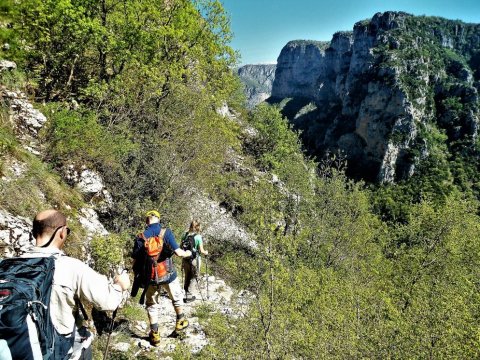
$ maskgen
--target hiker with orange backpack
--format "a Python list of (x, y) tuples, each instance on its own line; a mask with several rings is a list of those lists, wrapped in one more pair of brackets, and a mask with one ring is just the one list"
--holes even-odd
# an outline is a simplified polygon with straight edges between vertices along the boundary
[(154, 346), (158, 346), (160, 342), (160, 337), (158, 323), (161, 307), (160, 308), (161, 288), (165, 289), (174, 307), (176, 314), (176, 319), (175, 333), (184, 329), (190, 324), (184, 316), (182, 306), (183, 294), (172, 259), (173, 254), (184, 258), (192, 255), (191, 251), (183, 251), (176, 242), (172, 232), (168, 227), (163, 227), (160, 223), (160, 213), (154, 209), (146, 213), (146, 229), (135, 238), (132, 256), (134, 260), (133, 268), (134, 272), (134, 282), (131, 295), (136, 296), (139, 287), (145, 288), (140, 298), (140, 304), (146, 303), (150, 326), (149, 341)]

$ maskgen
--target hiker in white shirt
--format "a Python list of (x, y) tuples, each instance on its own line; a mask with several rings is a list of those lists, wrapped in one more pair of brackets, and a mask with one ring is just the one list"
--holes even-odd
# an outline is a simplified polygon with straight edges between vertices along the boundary
[(36, 241), (36, 246), (24, 257), (38, 257), (55, 256), (55, 267), (50, 304), (50, 313), (55, 330), (59, 334), (60, 341), (55, 346), (55, 358), (64, 358), (69, 353), (69, 359), (92, 359), (92, 354), (90, 345), (93, 337), (89, 332), (75, 324), (78, 319), (78, 304), (85, 301), (90, 302), (97, 310), (114, 311), (120, 304), (123, 298), (123, 292), (130, 287), (130, 281), (127, 274), (118, 275), (112, 283), (104, 276), (98, 273), (80, 260), (65, 255), (62, 249), (70, 230), (67, 225), (67, 219), (62, 213), (56, 210), (46, 210), (38, 213), (33, 222), (33, 229), (32, 233)]

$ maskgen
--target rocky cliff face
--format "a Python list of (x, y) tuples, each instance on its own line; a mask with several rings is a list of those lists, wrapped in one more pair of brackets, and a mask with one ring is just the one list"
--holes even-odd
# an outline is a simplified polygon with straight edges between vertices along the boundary
[(430, 17), (417, 17), (401, 12), (377, 13), (371, 20), (356, 23), (352, 32), (337, 32), (329, 44), (311, 41), (291, 41), (284, 47), (279, 57), (270, 102), (282, 102), (284, 113), (302, 133), (306, 148), (314, 155), (321, 156), (327, 152), (341, 151), (347, 156), (350, 174), (370, 181), (389, 182), (410, 177), (436, 144), (429, 134), (439, 131), (448, 135), (447, 143), (464, 140), (473, 143), (477, 136), (479, 120), (478, 87), (480, 56), (479, 48), (480, 26)]
[(270, 64), (259, 64), (257, 65), (247, 65), (243, 66), (238, 69), (238, 74), (244, 85), (244, 90), (247, 97), (247, 104), (250, 109), (270, 97), (275, 74), (276, 65)]
[(326, 42), (306, 41), (299, 40), (297, 41), (290, 41), (282, 50), (278, 59), (277, 68), (275, 76), (274, 87), (272, 87), (272, 96), (277, 98), (298, 97), (302, 97), (309, 98), (315, 91), (318, 74), (325, 72), (324, 64), (325, 52), (330, 43)]
[[(30, 155), (22, 154), (20, 150), (16, 151), (18, 159), (14, 156), (0, 151), (0, 196), (8, 198), (7, 190), (8, 184), (13, 188), (18, 187), (18, 197), (14, 199), (20, 203), (23, 197), (30, 198), (31, 203), (36, 203), (41, 210), (51, 206), (45, 194), (39, 190), (27, 186), (32, 177), (32, 166), (27, 157), (38, 158), (44, 150), (42, 145), (38, 138), (38, 134), (47, 121), (46, 117), (34, 107), (25, 94), (20, 91), (11, 91), (0, 85), (0, 110), (5, 111), (6, 117), (11, 124), (20, 147), (26, 150)], [(30, 233), (32, 226), (32, 220), (28, 217), (12, 214), (0, 204), (0, 258), (21, 255), (34, 245), (34, 241)], [(98, 206), (92, 202), (88, 206), (80, 208), (75, 219), (70, 219), (81, 224), (87, 241), (96, 235), (105, 235), (109, 233), (100, 222), (97, 214)], [(86, 194), (93, 192), (109, 195), (104, 188), (100, 178), (101, 188), (91, 190), (91, 172), (87, 174), (82, 173), (74, 179), (70, 179), (73, 184), (77, 184), (77, 188), (81, 193)], [(9, 71), (16, 68), (16, 64), (8, 61), (0, 61), (0, 71)], [(6, 147), (3, 140), (0, 135), (0, 148)], [(42, 182), (50, 181), (42, 178)], [(90, 184), (89, 188), (85, 183)], [(5, 64), (9, 65), (6, 69)]]

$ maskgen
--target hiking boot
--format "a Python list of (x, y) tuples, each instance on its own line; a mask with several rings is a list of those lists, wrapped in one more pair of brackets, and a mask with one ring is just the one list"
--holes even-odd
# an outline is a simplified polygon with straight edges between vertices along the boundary
[(176, 331), (180, 331), (188, 327), (189, 323), (187, 319), (183, 318), (177, 320), (175, 329)]
[(191, 296), (187, 296), (183, 299), (184, 303), (188, 303), (196, 300), (196, 297), (192, 295)]
[(160, 336), (159, 331), (155, 331), (151, 330), (149, 334), (149, 340), (151, 345), (154, 346), (158, 346), (160, 343)]

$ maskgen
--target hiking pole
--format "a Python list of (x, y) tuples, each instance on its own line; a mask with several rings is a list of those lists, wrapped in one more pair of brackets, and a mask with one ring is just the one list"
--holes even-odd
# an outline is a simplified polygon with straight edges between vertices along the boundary
[(205, 256), (206, 275), (206, 280), (207, 296), (207, 301), (209, 298), (209, 282), (208, 277), (209, 279), (208, 272), (208, 265), (207, 256)]
[[(120, 306), (120, 304), (119, 304), (112, 314), (112, 317), (109, 329), (109, 333), (108, 335), (106, 347), (104, 355), (103, 360), (106, 360), (108, 356), (109, 344), (112, 332), (113, 332), (114, 325), (114, 321), (117, 314), (117, 312)], [(128, 271), (128, 269), (124, 269), (121, 273), (122, 273), (125, 271), (129, 272)]]
[(113, 311), (112, 318), (109, 330), (109, 335), (108, 335), (106, 347), (104, 355), (103, 360), (106, 360), (108, 356), (109, 344), (114, 325), (114, 320), (116, 316), (118, 308), (118, 307)]
[(197, 284), (197, 288), (201, 297), (202, 302), (205, 303), (205, 302), (201, 289), (199, 284), (198, 277), (195, 277), (196, 283)]
[[(184, 271), (183, 262), (183, 258), (182, 261), (181, 267), (182, 277), (182, 282), (181, 286), (184, 287), (185, 282), (184, 281)], [(185, 298), (187, 296), (186, 292), (185, 294)]]

